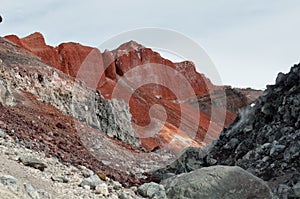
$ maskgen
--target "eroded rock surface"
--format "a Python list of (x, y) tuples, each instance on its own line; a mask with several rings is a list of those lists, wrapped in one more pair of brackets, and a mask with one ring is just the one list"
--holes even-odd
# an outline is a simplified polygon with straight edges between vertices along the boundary
[(13, 96), (14, 107), (1, 102), (0, 123), (1, 128), (19, 142), (28, 148), (43, 152), (49, 157), (53, 156), (66, 163), (70, 163), (74, 165), (84, 165), (96, 172), (103, 173), (127, 186), (138, 185), (142, 182), (148, 182), (146, 172), (163, 164), (173, 155), (167, 153), (163, 154), (147, 154), (141, 151), (140, 142), (131, 125), (131, 117), (127, 105), (123, 102), (115, 99), (110, 101), (103, 98), (100, 93), (90, 89), (82, 82), (76, 81), (67, 75), (42, 63), (40, 59), (27, 51), (1, 38), (0, 43), (0, 75), (3, 81), (5, 94), (8, 90), (9, 95), (1, 95), (7, 101), (7, 96)]
[[(213, 85), (207, 77), (203, 74), (198, 73), (195, 66), (192, 62), (186, 61), (178, 63), (174, 63), (160, 56), (160, 54), (133, 41), (126, 42), (113, 51), (106, 50), (102, 53), (97, 49), (75, 43), (63, 43), (56, 47), (47, 45), (43, 36), (41, 33), (34, 33), (21, 39), (13, 35), (4, 37), (41, 58), (43, 62), (62, 71), (67, 74), (83, 81), (91, 88), (99, 90), (104, 98), (124, 99), (124, 95), (130, 94), (130, 100), (125, 102), (130, 106), (129, 110), (132, 115), (132, 126), (141, 138), (142, 146), (150, 151), (159, 148), (173, 148), (174, 151), (179, 151), (187, 146), (202, 147), (218, 137), (220, 131), (234, 120), (237, 110), (254, 100), (247, 101), (246, 97), (240, 92), (227, 92), (228, 88)], [(156, 104), (165, 109), (166, 118), (161, 116), (165, 114), (150, 115), (152, 108)], [(95, 125), (95, 118), (86, 117)], [(149, 127), (155, 133), (148, 133), (148, 130), (143, 127)], [(119, 130), (114, 128), (107, 130), (113, 132)], [(183, 114), (184, 110), (189, 113), (187, 115)], [(228, 100), (228, 105), (226, 105), (226, 97)], [(211, 122), (213, 127), (209, 128)]]
[(52, 105), (64, 113), (72, 116), (106, 133), (111, 137), (113, 137), (135, 146), (140, 146), (140, 140), (131, 125), (131, 114), (130, 116), (128, 105), (121, 101), (115, 99), (110, 101), (104, 99), (99, 92), (96, 92), (79, 82), (71, 79), (62, 73), (42, 63), (36, 58), (22, 55), (17, 52), (16, 47), (2, 39), (1, 40), (0, 58), (2, 61), (0, 68), (0, 76), (2, 79), (3, 84), (1, 84), (1, 96), (5, 96), (5, 102), (11, 104), (12, 102), (10, 89), (23, 91), (31, 93), (41, 101)]

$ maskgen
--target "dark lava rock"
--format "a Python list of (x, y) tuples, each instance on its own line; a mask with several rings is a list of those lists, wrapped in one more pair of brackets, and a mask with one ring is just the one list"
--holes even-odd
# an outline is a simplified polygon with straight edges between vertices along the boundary
[[(292, 67), (288, 74), (279, 73), (275, 85), (269, 85), (261, 97), (256, 100), (253, 105), (241, 110), (237, 118), (229, 127), (224, 129), (221, 133), (218, 140), (208, 149), (204, 149), (207, 154), (203, 154), (203, 149), (193, 149), (193, 154), (188, 150), (183, 153), (176, 161), (181, 163), (174, 166), (169, 166), (156, 171), (156, 175), (161, 178), (168, 172), (177, 174), (187, 172), (194, 169), (187, 164), (193, 161), (192, 165), (197, 165), (197, 168), (214, 165), (222, 165), (239, 166), (260, 178), (267, 181), (276, 197), (283, 198), (297, 198), (299, 193), (300, 171), (300, 79), (300, 64)], [(197, 150), (202, 156), (197, 155)], [(184, 157), (184, 161), (182, 162), (182, 157)]]

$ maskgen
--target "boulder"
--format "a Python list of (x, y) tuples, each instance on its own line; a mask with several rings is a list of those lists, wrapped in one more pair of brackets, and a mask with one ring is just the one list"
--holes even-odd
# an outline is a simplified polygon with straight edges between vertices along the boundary
[(25, 183), (24, 186), (24, 188), (27, 193), (30, 197), (32, 199), (40, 199), (40, 197), (38, 192), (31, 184), (27, 183)]
[(165, 180), (160, 183), (165, 186), (166, 193), (168, 198), (176, 199), (187, 198), (221, 198), (225, 199), (240, 198), (247, 198), (272, 199), (272, 193), (266, 182), (256, 177), (250, 173), (237, 166), (232, 167), (228, 166), (214, 166), (198, 169), (189, 173), (181, 174)]
[(0, 185), (0, 193), (1, 199), (19, 199), (19, 197), (7, 189), (6, 187), (1, 184)]
[(88, 186), (92, 189), (94, 189), (99, 185), (103, 183), (105, 183), (105, 182), (101, 180), (98, 176), (99, 175), (93, 175), (89, 177), (84, 179), (80, 184), (81, 187)]
[(11, 191), (15, 193), (17, 193), (19, 189), (19, 185), (17, 183), (17, 179), (14, 177), (10, 175), (3, 175), (1, 176), (0, 177), (0, 183), (4, 185)]
[(23, 156), (19, 158), (19, 161), (23, 163), (26, 166), (32, 167), (36, 169), (39, 169), (41, 171), (45, 171), (43, 170), (48, 167), (47, 166), (46, 164), (42, 162), (38, 159), (34, 157), (28, 156)]
[(141, 196), (146, 197), (152, 199), (167, 199), (164, 187), (162, 185), (152, 182), (148, 183), (146, 183), (140, 186), (137, 191)]

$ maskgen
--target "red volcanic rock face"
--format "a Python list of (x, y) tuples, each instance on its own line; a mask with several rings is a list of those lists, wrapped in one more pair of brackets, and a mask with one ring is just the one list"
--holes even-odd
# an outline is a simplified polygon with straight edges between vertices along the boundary
[(208, 93), (209, 90), (213, 90), (215, 88), (214, 87), (210, 80), (204, 76), (204, 75), (197, 72), (195, 66), (192, 62), (188, 61), (182, 61), (184, 62), (176, 63), (175, 64), (176, 70), (180, 72), (188, 81), (189, 85), (191, 85), (193, 88), (196, 95), (200, 95)]
[(84, 80), (89, 86), (96, 88), (103, 85), (105, 82), (104, 70), (103, 65), (102, 56), (101, 52), (97, 49), (72, 42), (68, 43), (64, 43), (55, 48), (46, 44), (43, 35), (40, 33), (34, 33), (30, 35), (21, 39), (14, 35), (6, 36), (5, 38), (30, 51), (34, 54), (41, 58), (45, 63), (56, 68), (73, 77), (77, 76), (79, 69), (81, 75), (80, 79)]
[(117, 75), (116, 72), (117, 72), (116, 67), (115, 61), (113, 53), (107, 50), (105, 50), (103, 54), (103, 62), (105, 71), (105, 75), (106, 77), (111, 79), (112, 80), (116, 80)]
[[(148, 150), (152, 150), (158, 147), (167, 146), (177, 151), (189, 145), (197, 147), (202, 147), (208, 142), (217, 138), (222, 128), (232, 122), (236, 115), (234, 112), (226, 111), (226, 106), (218, 109), (217, 112), (225, 112), (226, 116), (225, 120), (225, 124), (211, 121), (211, 112), (209, 111), (212, 105), (204, 100), (203, 103), (206, 104), (209, 110), (203, 111), (193, 106), (195, 102), (201, 101), (201, 96), (207, 96), (211, 90), (221, 90), (224, 88), (214, 86), (204, 75), (197, 72), (193, 63), (188, 61), (178, 63), (174, 63), (167, 59), (162, 58), (158, 53), (133, 41), (123, 44), (115, 50), (111, 51), (106, 50), (102, 53), (97, 49), (76, 43), (64, 43), (56, 47), (46, 45), (44, 38), (40, 33), (35, 33), (24, 38), (20, 39), (16, 36), (10, 35), (5, 38), (30, 51), (41, 58), (45, 63), (58, 69), (71, 76), (76, 77), (84, 81), (91, 87), (100, 90), (103, 96), (108, 99), (113, 98), (119, 98), (129, 92), (130, 97), (127, 101), (130, 107), (130, 111), (132, 115), (132, 124), (136, 131), (140, 134), (143, 146)], [(155, 104), (164, 108), (164, 112), (159, 111), (153, 115), (149, 114)], [(149, 132), (145, 134), (147, 127), (151, 129), (151, 124), (159, 131), (149, 136)], [(218, 117), (213, 119), (218, 121)], [(204, 140), (205, 137), (210, 139)], [(120, 89), (116, 92), (116, 88)], [(166, 114), (166, 118), (162, 117)], [(196, 125), (196, 129), (192, 128)], [(212, 128), (208, 128), (211, 124)], [(191, 134), (194, 130), (195, 134)]]

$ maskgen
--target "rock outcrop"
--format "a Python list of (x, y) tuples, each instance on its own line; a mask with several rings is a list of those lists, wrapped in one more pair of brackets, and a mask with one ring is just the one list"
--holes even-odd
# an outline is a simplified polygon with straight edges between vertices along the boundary
[[(128, 110), (128, 106), (121, 101), (115, 100), (109, 101), (105, 99), (98, 93), (90, 89), (83, 83), (79, 81), (75, 81), (69, 76), (51, 67), (44, 64), (39, 58), (0, 37), (0, 59), (1, 99), (0, 126), (8, 134), (20, 143), (28, 148), (44, 152), (48, 157), (53, 156), (66, 163), (76, 165), (85, 165), (97, 172), (107, 173), (106, 175), (121, 182), (126, 186), (136, 184), (140, 184), (139, 179), (132, 173), (143, 172), (140, 167), (134, 166), (132, 154), (134, 150), (139, 150), (140, 142), (136, 134), (131, 125), (130, 114)], [(111, 160), (111, 165), (102, 163), (102, 160)], [(13, 99), (13, 107), (5, 103)], [(129, 167), (136, 171), (132, 172), (127, 172)], [(118, 162), (119, 167), (116, 167), (116, 162)], [(92, 115), (92, 111), (97, 112)]]
[[(34, 95), (41, 101), (52, 105), (64, 113), (72, 116), (106, 133), (111, 137), (113, 137), (135, 146), (140, 146), (140, 140), (131, 125), (131, 117), (128, 106), (124, 102), (114, 99), (109, 101), (104, 99), (99, 92), (89, 89), (78, 81), (74, 81), (58, 71), (40, 62), (36, 59), (31, 59), (28, 57), (17, 54), (14, 46), (5, 42), (2, 38), (1, 40), (1, 44), (4, 48), (1, 49), (0, 59), (2, 60), (0, 68), (0, 78), (2, 78), (1, 92), (1, 96), (5, 96), (5, 102), (11, 104), (12, 102), (10, 90), (19, 90), (28, 92)], [(10, 53), (6, 53), (4, 52), (10, 48)], [(43, 45), (42, 41), (38, 42), (38, 44)], [(33, 65), (36, 67), (29, 67)]]
[[(251, 106), (241, 112), (235, 122), (222, 132), (219, 139), (210, 153), (209, 157), (217, 160), (218, 164), (237, 165), (248, 170), (264, 180), (268, 181), (274, 192), (281, 198), (288, 197), (294, 197), (293, 186), (297, 184), (300, 180), (300, 161), (300, 104), (300, 65), (293, 66), (288, 74), (279, 73), (275, 85), (268, 86), (263, 95)], [(282, 190), (282, 185), (286, 185), (290, 188), (286, 190)]]
[(252, 104), (241, 111), (238, 116), (235, 122), (221, 132), (219, 139), (209, 146), (203, 149), (191, 148), (187, 149), (180, 154), (179, 157), (168, 166), (157, 171), (156, 174), (159, 178), (164, 179), (177, 174), (194, 171), (193, 170), (214, 165), (220, 165), (239, 166), (267, 182), (276, 198), (299, 198), (300, 168), (300, 124), (300, 64), (292, 67), (288, 74), (279, 73), (275, 85), (269, 85), (262, 95)]
[[(217, 138), (221, 129), (229, 124), (235, 119), (237, 109), (250, 103), (242, 93), (236, 91), (227, 94), (230, 89), (213, 85), (204, 75), (197, 72), (193, 63), (188, 61), (178, 63), (174, 63), (167, 59), (162, 58), (158, 53), (133, 41), (128, 42), (111, 51), (106, 50), (102, 53), (97, 49), (75, 43), (63, 43), (56, 47), (48, 46), (40, 33), (34, 33), (21, 39), (13, 35), (4, 37), (41, 58), (43, 62), (62, 71), (67, 74), (83, 81), (89, 86), (100, 91), (102, 96), (108, 99), (114, 98), (120, 99), (129, 94), (131, 98), (124, 101), (129, 105), (132, 116), (132, 126), (141, 138), (142, 146), (150, 151), (159, 148), (173, 148), (176, 152), (187, 146), (203, 147), (211, 141)], [(149, 114), (155, 105), (160, 105), (164, 110), (166, 117), (162, 114), (153, 115)], [(154, 125), (156, 128), (151, 130), (156, 132), (152, 135), (148, 135), (149, 128), (153, 128)], [(216, 110), (214, 115), (211, 114), (212, 104)], [(223, 103), (226, 103), (223, 98), (227, 98), (227, 105)], [(184, 115), (184, 110), (190, 114)], [(225, 115), (225, 122), (221, 118)], [(212, 122), (213, 128), (209, 128)]]

